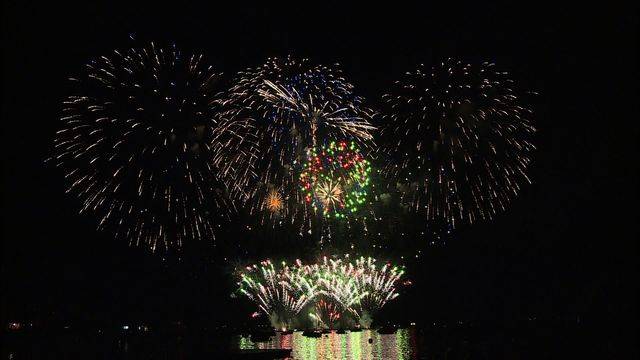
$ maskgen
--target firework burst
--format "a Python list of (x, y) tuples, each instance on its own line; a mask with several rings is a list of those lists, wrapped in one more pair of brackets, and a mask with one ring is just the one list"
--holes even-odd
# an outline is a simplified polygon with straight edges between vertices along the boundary
[(153, 42), (146, 46), (114, 51), (86, 64), (79, 76), (70, 79), (75, 90), (63, 102), (62, 127), (55, 137), (55, 155), (50, 160), (63, 170), (69, 193), (75, 194), (82, 202), (81, 212), (94, 212), (99, 220), (98, 228), (109, 228), (135, 245), (145, 244), (152, 249), (182, 248), (184, 240), (214, 237), (215, 220), (228, 211), (220, 174), (235, 176), (226, 166), (244, 161), (242, 151), (234, 152), (234, 148), (245, 141), (243, 136), (237, 136), (236, 127), (244, 128), (239, 121), (223, 123), (217, 116), (220, 103), (217, 86), (220, 75), (210, 66), (205, 65), (201, 55), (185, 55), (175, 47), (158, 47)]
[(523, 94), (518, 92), (508, 74), (497, 70), (493, 64), (473, 65), (449, 59), (430, 69), (420, 66), (415, 72), (407, 73), (383, 99), (389, 108), (384, 117), (387, 123), (383, 131), (387, 150), (394, 160), (388, 171), (397, 180), (397, 187), (402, 195), (402, 201), (416, 211), (424, 212), (428, 220), (452, 227), (461, 222), (473, 223), (477, 221), (491, 219), (498, 211), (503, 211), (520, 190), (523, 184), (530, 183), (527, 171), (535, 148), (531, 141), (535, 131), (531, 118), (531, 112), (524, 104)]
[(339, 310), (343, 317), (348, 317), (358, 319), (361, 315), (359, 306), (361, 299), (367, 294), (359, 288), (355, 278), (349, 277), (340, 272), (327, 271), (323, 271), (317, 274), (318, 278), (317, 281), (321, 289), (320, 294), (324, 295), (325, 301), (333, 303), (333, 308)]
[(288, 218), (292, 223), (299, 219), (308, 219), (309, 213), (304, 205), (304, 199), (298, 187), (298, 175), (301, 170), (301, 164), (305, 161), (308, 149), (313, 148), (316, 144), (345, 139), (362, 144), (371, 144), (374, 128), (369, 121), (373, 112), (364, 106), (362, 99), (354, 94), (353, 86), (343, 78), (338, 67), (316, 66), (306, 59), (297, 61), (289, 57), (285, 59), (270, 59), (260, 67), (242, 71), (225, 99), (226, 118), (250, 122), (256, 129), (257, 146), (255, 147), (256, 155), (244, 164), (245, 177), (236, 177), (238, 187), (245, 190), (236, 197), (249, 204), (250, 212), (258, 214), (264, 220), (273, 218), (274, 212), (267, 206), (272, 189), (279, 189), (283, 201), (277, 215)]
[(310, 318), (316, 323), (314, 327), (326, 328), (331, 329), (336, 327), (341, 319), (342, 315), (342, 309), (334, 302), (323, 299), (321, 299), (316, 302), (312, 313), (309, 314)]
[(382, 307), (398, 296), (396, 287), (405, 270), (386, 263), (380, 267), (375, 259), (361, 257), (353, 262), (346, 256), (342, 259), (333, 259), (324, 257), (320, 263), (304, 264), (298, 259), (292, 267), (283, 262), (281, 267), (275, 267), (271, 261), (267, 260), (257, 265), (250, 266), (241, 270), (239, 286), (241, 292), (256, 303), (260, 309), (272, 319), (272, 324), (277, 328), (288, 327), (301, 320), (298, 316), (306, 306), (310, 307), (309, 316), (317, 326), (333, 328), (337, 325), (344, 326), (353, 326), (357, 323), (365, 327), (369, 327), (373, 318)]
[(269, 192), (265, 200), (264, 206), (273, 213), (278, 213), (284, 208), (283, 202), (283, 198), (279, 191), (273, 189), (269, 191)]
[(325, 257), (322, 263), (314, 268), (320, 287), (319, 294), (323, 294), (338, 305), (343, 314), (359, 322), (361, 326), (368, 328), (371, 324), (373, 318), (388, 301), (395, 299), (398, 295), (396, 285), (404, 273), (404, 268), (392, 267), (389, 263), (379, 266), (375, 258), (367, 257), (361, 257), (353, 261), (346, 257), (342, 259), (329, 259)]
[(355, 278), (358, 284), (358, 288), (362, 291), (363, 295), (359, 302), (360, 314), (360, 324), (367, 329), (371, 324), (374, 315), (378, 313), (387, 302), (394, 299), (399, 295), (396, 290), (396, 285), (404, 273), (404, 269), (393, 267), (389, 264), (385, 264), (380, 267), (376, 266), (376, 260), (370, 257), (366, 258), (362, 257), (356, 261), (354, 274), (356, 274)]
[(300, 266), (294, 270), (283, 264), (283, 268), (276, 270), (271, 261), (267, 260), (248, 268), (240, 274), (241, 280), (239, 284), (240, 292), (258, 304), (259, 308), (268, 316), (273, 326), (279, 329), (284, 328), (291, 328), (300, 312), (315, 295), (316, 288), (302, 275)]
[(340, 218), (344, 218), (346, 214), (355, 214), (365, 201), (370, 181), (369, 175), (371, 171), (370, 163), (362, 156), (353, 142), (349, 145), (345, 141), (337, 143), (333, 142), (328, 146), (324, 146), (318, 149), (313, 148), (308, 151), (308, 159), (300, 176), (301, 188), (305, 195), (305, 202), (310, 205), (315, 212), (320, 211), (325, 216)]

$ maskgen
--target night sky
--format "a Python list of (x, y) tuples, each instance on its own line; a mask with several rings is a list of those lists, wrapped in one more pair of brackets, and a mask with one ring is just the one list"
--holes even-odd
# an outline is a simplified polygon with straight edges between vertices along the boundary
[[(341, 62), (346, 76), (373, 104), (395, 79), (421, 62), (430, 63), (447, 56), (476, 61), (494, 61), (524, 87), (540, 92), (534, 103), (538, 147), (530, 173), (533, 181), (507, 211), (493, 221), (461, 229), (442, 247), (423, 247), (424, 257), (410, 266), (409, 275), (415, 285), (388, 310), (396, 313), (410, 305), (412, 319), (479, 320), (507, 323), (532, 316), (553, 319), (614, 322), (635, 320), (635, 264), (637, 225), (637, 127), (638, 111), (636, 73), (637, 12), (626, 9), (563, 6), (451, 6), (346, 7), (340, 2), (307, 7), (218, 7), (212, 1), (207, 9), (184, 3), (158, 6), (61, 5), (56, 2), (41, 5), (3, 4), (2, 165), (2, 322), (12, 319), (71, 320), (145, 319), (149, 320), (200, 319), (222, 323), (245, 317), (248, 312), (228, 296), (232, 285), (228, 264), (215, 257), (163, 262), (162, 257), (111, 239), (109, 233), (96, 231), (94, 219), (77, 213), (78, 200), (65, 194), (60, 172), (43, 162), (51, 153), (54, 134), (59, 124), (61, 101), (68, 91), (67, 80), (90, 58), (130, 44), (129, 33), (141, 39), (174, 42), (183, 49), (201, 51), (209, 62), (229, 76), (245, 67), (259, 65), (266, 57), (293, 55), (324, 63)], [(269, 245), (275, 258), (286, 250), (275, 241)], [(220, 243), (236, 241), (222, 237)]]

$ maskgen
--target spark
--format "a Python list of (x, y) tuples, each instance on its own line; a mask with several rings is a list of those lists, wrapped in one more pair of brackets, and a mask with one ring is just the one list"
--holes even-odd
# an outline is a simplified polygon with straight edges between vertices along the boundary
[(355, 215), (360, 207), (366, 203), (366, 198), (370, 185), (370, 177), (371, 167), (369, 161), (364, 158), (355, 144), (343, 141), (338, 143), (332, 142), (327, 146), (313, 148), (308, 151), (307, 161), (304, 165), (304, 169), (300, 175), (300, 187), (305, 197), (305, 202), (311, 206), (314, 211), (319, 211), (326, 217), (344, 218), (346, 214)]
[(490, 220), (499, 212), (505, 210), (510, 202), (517, 196), (523, 185), (531, 182), (527, 173), (535, 147), (532, 142), (535, 129), (532, 119), (532, 112), (525, 104), (526, 93), (519, 91), (507, 73), (499, 71), (490, 63), (475, 65), (448, 59), (430, 69), (421, 64), (415, 72), (409, 72), (383, 97), (386, 107), (383, 117), (386, 123), (382, 130), (383, 143), (387, 144), (380, 149), (392, 158), (385, 170), (393, 178), (397, 179), (397, 189), (404, 203), (416, 212), (422, 212), (429, 222), (452, 228), (461, 223), (474, 223), (480, 220)]
[(71, 78), (72, 92), (63, 102), (61, 125), (54, 142), (54, 154), (49, 160), (64, 171), (67, 190), (81, 201), (81, 212), (95, 212), (99, 228), (112, 231), (116, 237), (125, 237), (131, 245), (144, 245), (150, 249), (180, 250), (185, 242), (195, 239), (215, 239), (216, 223), (227, 217), (234, 207), (224, 196), (224, 183), (231, 183), (241, 175), (234, 171), (238, 163), (245, 163), (245, 144), (252, 139), (247, 136), (236, 136), (240, 129), (251, 129), (240, 121), (225, 120), (220, 115), (221, 99), (218, 85), (221, 74), (205, 64), (201, 55), (184, 54), (174, 46), (164, 47), (151, 43), (144, 46), (136, 46), (99, 57), (86, 64), (78, 76)]
[[(291, 57), (268, 59), (263, 65), (240, 72), (224, 100), (225, 118), (237, 121), (246, 121), (254, 130), (255, 146), (246, 146), (248, 155), (244, 163), (234, 167), (242, 170), (234, 179), (236, 187), (243, 190), (233, 193), (234, 199), (247, 206), (250, 213), (258, 216), (264, 224), (277, 215), (278, 219), (287, 218), (289, 223), (307, 224), (312, 214), (305, 208), (304, 195), (298, 186), (298, 178), (309, 149), (325, 142), (347, 140), (366, 147), (373, 146), (373, 132), (375, 128), (370, 121), (374, 113), (371, 109), (365, 106), (363, 98), (356, 95), (354, 88), (342, 75), (339, 66), (316, 65), (307, 59), (297, 60)], [(264, 206), (273, 188), (278, 189), (287, 199), (277, 214)]]
[(265, 201), (265, 207), (270, 210), (270, 211), (275, 213), (279, 212), (284, 208), (282, 195), (276, 190), (271, 190), (268, 195)]
[(352, 260), (348, 255), (343, 258), (323, 258), (320, 262), (305, 264), (298, 260), (290, 266), (284, 262), (277, 266), (269, 260), (239, 270), (239, 291), (256, 303), (260, 310), (272, 320), (272, 325), (277, 328), (288, 328), (303, 320), (300, 315), (303, 309), (309, 306), (313, 308), (309, 315), (317, 324), (326, 327), (332, 327), (337, 325), (354, 326), (356, 322), (367, 328), (378, 311), (390, 301), (398, 297), (397, 286), (404, 273), (404, 268), (392, 266), (388, 263), (380, 266), (375, 258), (363, 257)]

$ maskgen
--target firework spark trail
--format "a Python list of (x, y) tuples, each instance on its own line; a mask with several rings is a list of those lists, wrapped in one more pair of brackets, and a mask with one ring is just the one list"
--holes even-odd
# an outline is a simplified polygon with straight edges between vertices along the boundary
[(415, 72), (408, 72), (383, 98), (389, 109), (383, 117), (387, 123), (381, 132), (387, 145), (384, 149), (394, 160), (387, 169), (389, 174), (396, 179), (404, 202), (417, 211), (424, 211), (428, 220), (445, 223), (452, 227), (461, 222), (473, 223), (479, 220), (488, 220), (500, 211), (504, 211), (513, 198), (517, 196), (523, 184), (531, 182), (526, 173), (535, 147), (531, 142), (535, 131), (529, 108), (524, 104), (526, 94), (518, 92), (508, 74), (497, 70), (493, 64), (470, 65), (450, 58), (429, 70), (421, 65)]
[(56, 153), (50, 160), (63, 170), (68, 187), (66, 192), (75, 194), (82, 202), (81, 211), (96, 213), (99, 228), (113, 230), (117, 236), (124, 236), (133, 245), (145, 244), (153, 250), (182, 248), (185, 241), (204, 238), (214, 239), (215, 217), (224, 217), (231, 205), (224, 199), (221, 182), (243, 175), (232, 170), (239, 163), (246, 163), (245, 142), (250, 140), (238, 131), (249, 127), (238, 121), (223, 121), (218, 115), (221, 102), (217, 86), (221, 74), (205, 64), (201, 55), (184, 56), (175, 46), (161, 48), (152, 42), (146, 46), (119, 51), (95, 59), (86, 64), (80, 75), (70, 79), (75, 91), (63, 101), (62, 128), (57, 132), (54, 144)]
[(361, 316), (364, 310), (370, 315), (374, 315), (389, 301), (395, 299), (398, 295), (395, 287), (405, 270), (385, 264), (378, 269), (375, 259), (370, 257), (362, 257), (353, 262), (344, 263), (341, 259), (324, 259), (323, 264), (315, 270), (321, 277), (320, 281), (324, 291), (346, 308), (357, 317)]
[(302, 97), (294, 87), (291, 92), (282, 86), (275, 84), (268, 80), (263, 81), (268, 88), (257, 91), (263, 98), (274, 107), (279, 108), (280, 112), (296, 113), (304, 119), (310, 122), (312, 136), (312, 140), (314, 147), (317, 140), (315, 136), (319, 122), (340, 132), (343, 138), (357, 138), (365, 140), (373, 140), (372, 132), (376, 129), (363, 117), (351, 115), (350, 107), (335, 108), (335, 105), (326, 101), (322, 103), (314, 103), (314, 97), (310, 94), (307, 99)]
[[(354, 94), (353, 86), (342, 77), (339, 68), (316, 65), (305, 59), (298, 61), (288, 57), (284, 59), (273, 58), (259, 67), (241, 72), (223, 102), (226, 118), (247, 121), (255, 128), (256, 146), (252, 148), (255, 154), (246, 158), (242, 175), (234, 178), (238, 189), (245, 189), (234, 194), (241, 202), (248, 204), (251, 213), (258, 214), (262, 221), (280, 219), (288, 219), (290, 223), (307, 223), (311, 214), (304, 206), (303, 197), (298, 188), (298, 170), (306, 155), (306, 150), (318, 143), (336, 140), (354, 141), (364, 146), (371, 146), (374, 128), (370, 123), (373, 111), (363, 105), (363, 99)], [(266, 205), (272, 189), (283, 196), (283, 206), (275, 211)]]
[(300, 268), (291, 269), (287, 265), (277, 271), (270, 260), (262, 261), (260, 266), (256, 265), (247, 268), (245, 272), (241, 273), (240, 291), (250, 299), (257, 303), (259, 308), (271, 319), (273, 325), (279, 328), (289, 328), (297, 315), (316, 295), (316, 286), (308, 281), (303, 275)]
[[(386, 264), (378, 267), (376, 259), (362, 257), (353, 261), (346, 255), (344, 259), (332, 259), (324, 257), (321, 262), (310, 264), (303, 264), (299, 259), (291, 266), (283, 262), (281, 267), (276, 268), (270, 260), (243, 269), (240, 273), (240, 291), (257, 304), (260, 309), (272, 319), (278, 319), (273, 325), (279, 327), (290, 327), (297, 315), (308, 305), (313, 304), (313, 310), (309, 315), (315, 321), (330, 327), (340, 319), (346, 323), (351, 319), (369, 327), (372, 317), (389, 301), (395, 299), (398, 295), (396, 287), (405, 270)], [(362, 322), (364, 316), (367, 320)]]
[(335, 327), (342, 317), (342, 311), (336, 303), (329, 301), (325, 301), (324, 299), (320, 299), (315, 305), (312, 313), (309, 314), (310, 318), (316, 322), (317, 322), (317, 327), (327, 328), (330, 329)]
[(378, 311), (389, 301), (394, 299), (399, 295), (396, 291), (395, 286), (404, 273), (404, 270), (396, 267), (391, 268), (389, 264), (385, 264), (380, 269), (376, 268), (376, 260), (370, 257), (366, 258), (362, 257), (356, 261), (356, 278), (359, 288), (363, 289), (366, 294), (361, 300), (360, 304), (361, 308), (367, 311), (371, 314), (375, 314)]

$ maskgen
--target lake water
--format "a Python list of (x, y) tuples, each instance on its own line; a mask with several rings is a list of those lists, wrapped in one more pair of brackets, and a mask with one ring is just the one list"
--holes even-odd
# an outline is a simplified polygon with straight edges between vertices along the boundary
[(400, 329), (394, 334), (379, 334), (375, 331), (367, 330), (359, 332), (348, 332), (344, 334), (338, 334), (334, 332), (328, 334), (324, 334), (319, 338), (304, 337), (301, 332), (285, 335), (278, 333), (267, 342), (253, 343), (249, 337), (239, 336), (235, 339), (240, 349), (266, 349), (283, 348), (292, 349), (291, 359), (302, 360), (312, 359), (316, 360), (343, 359), (363, 359), (374, 360), (381, 359), (388, 360), (416, 358), (417, 352), (415, 332), (411, 329)]
[(256, 349), (287, 348), (292, 350), (291, 359), (390, 359), (491, 359), (602, 358), (638, 358), (624, 356), (636, 342), (618, 340), (624, 339), (622, 331), (614, 334), (611, 327), (546, 326), (542, 322), (528, 326), (504, 328), (493, 327), (451, 326), (411, 327), (399, 330), (394, 334), (382, 335), (374, 331), (365, 331), (342, 334), (330, 333), (318, 338), (305, 338), (300, 331), (285, 336), (278, 333), (266, 342), (253, 343), (249, 336), (238, 335), (234, 330), (211, 329), (213, 330), (155, 328), (149, 331), (124, 330), (116, 328), (105, 330), (85, 328), (72, 328), (64, 330), (42, 330), (7, 332), (1, 334), (0, 359), (77, 359), (116, 360), (152, 359), (173, 360), (204, 359), (232, 359), (239, 349)]

